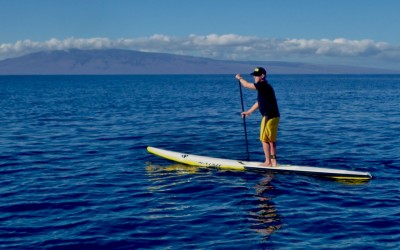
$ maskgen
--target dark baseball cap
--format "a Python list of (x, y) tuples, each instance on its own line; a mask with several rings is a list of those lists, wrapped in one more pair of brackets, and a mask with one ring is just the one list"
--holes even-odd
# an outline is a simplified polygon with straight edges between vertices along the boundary
[(253, 70), (255, 71), (251, 73), (251, 75), (256, 76), (261, 76), (262, 74), (266, 75), (266, 70), (264, 68), (260, 67), (257, 67)]

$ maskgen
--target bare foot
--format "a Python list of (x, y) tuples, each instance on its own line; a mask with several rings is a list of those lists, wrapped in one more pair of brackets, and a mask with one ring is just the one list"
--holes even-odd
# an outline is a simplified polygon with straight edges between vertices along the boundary
[(272, 163), (263, 162), (265, 163), (260, 164), (260, 166), (269, 167), (273, 166), (270, 164)]
[(274, 168), (275, 167), (277, 166), (277, 162), (276, 159), (271, 159), (271, 164)]

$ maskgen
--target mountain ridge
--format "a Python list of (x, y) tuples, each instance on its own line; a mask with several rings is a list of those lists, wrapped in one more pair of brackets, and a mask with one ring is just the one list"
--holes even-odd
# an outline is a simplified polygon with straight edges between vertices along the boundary
[(99, 75), (122, 74), (233, 74), (243, 72), (249, 72), (253, 68), (257, 66), (262, 66), (267, 68), (268, 73), (275, 74), (398, 74), (400, 71), (372, 68), (337, 65), (327, 65), (296, 62), (268, 61), (236, 61), (209, 59), (209, 58), (163, 53), (143, 52), (130, 50), (114, 49), (92, 50), (69, 49), (65, 50), (41, 51), (18, 57), (7, 59), (0, 61), (0, 75)]

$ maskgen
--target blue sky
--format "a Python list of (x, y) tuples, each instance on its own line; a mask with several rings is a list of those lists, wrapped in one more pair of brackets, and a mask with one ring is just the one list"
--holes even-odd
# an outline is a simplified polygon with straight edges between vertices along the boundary
[(333, 64), (367, 66), (396, 69), (400, 69), (400, 37), (398, 29), (400, 22), (400, 1), (394, 0), (262, 0), (197, 0), (116, 0), (112, 1), (98, 0), (0, 0), (0, 60), (42, 50), (65, 49), (73, 48), (84, 49), (97, 49), (116, 48), (199, 56), (219, 59), (242, 60), (311, 62), (325, 64)]

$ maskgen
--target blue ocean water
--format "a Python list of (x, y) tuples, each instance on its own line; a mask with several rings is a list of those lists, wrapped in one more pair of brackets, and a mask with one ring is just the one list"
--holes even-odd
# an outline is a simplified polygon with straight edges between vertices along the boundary
[[(145, 151), (148, 145), (189, 153), (232, 159), (246, 159), (246, 153), (238, 83), (229, 75), (150, 76), (0, 76), (0, 198), (0, 249), (283, 249), (400, 249), (400, 75), (272, 75), (268, 78), (275, 89), (281, 112), (281, 120), (278, 137), (278, 155), (280, 163), (368, 171), (375, 177), (367, 183), (342, 182), (301, 175), (230, 171), (181, 165), (151, 155)], [(259, 113), (255, 113), (246, 119), (251, 160), (262, 161), (264, 156), (258, 138)], [(256, 92), (243, 90), (244, 103), (247, 109), (256, 101)]]

